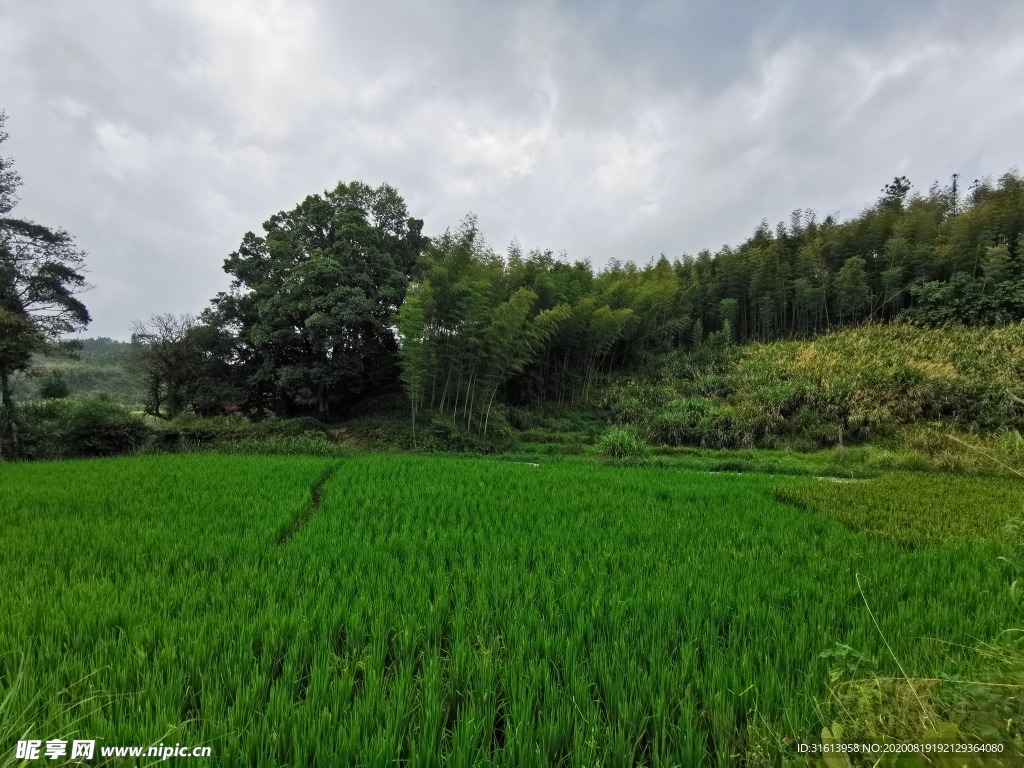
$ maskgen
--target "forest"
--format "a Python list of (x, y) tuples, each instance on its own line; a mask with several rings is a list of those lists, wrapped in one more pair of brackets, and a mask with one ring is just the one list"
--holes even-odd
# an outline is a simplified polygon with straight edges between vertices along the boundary
[(398, 192), (386, 185), (342, 184), (266, 221), (261, 237), (249, 232), (224, 264), (234, 283), (198, 318), (157, 317), (137, 324), (134, 339), (148, 358), (151, 411), (216, 413), (231, 409), (336, 418), (361, 399), (403, 385), (410, 399), (410, 412), (445, 412), (484, 433), (494, 404), (588, 403), (601, 376), (634, 369), (660, 352), (694, 350), (716, 334), (731, 344), (808, 338), (852, 326), (903, 319), (934, 328), (950, 323), (996, 326), (1024, 319), (1024, 179), (1014, 170), (995, 180), (976, 181), (964, 195), (956, 183), (916, 194), (905, 177), (895, 178), (861, 214), (845, 222), (800, 210), (774, 228), (763, 221), (744, 243), (671, 260), (664, 255), (641, 266), (624, 259), (596, 269), (588, 262), (513, 243), (501, 254), (488, 245), (473, 215), (437, 237), (423, 236), (423, 221), (410, 217)]
[[(457, 225), (431, 236), (390, 184), (341, 183), (265, 220), (261, 233), (248, 232), (222, 265), (231, 282), (200, 314), (157, 313), (133, 323), (130, 344), (69, 340), (91, 320), (82, 299), (86, 257), (68, 233), (14, 217), (19, 179), (8, 157), (3, 161), (0, 221), (0, 384), (0, 442), (6, 455), (25, 455), (32, 433), (47, 432), (77, 406), (46, 405), (46, 401), (103, 397), (113, 403), (92, 405), (107, 413), (116, 405), (158, 421), (236, 416), (259, 422), (270, 416), (329, 425), (364, 416), (403, 420), (411, 432), (397, 442), (431, 446), (439, 431), (493, 450), (492, 440), (533, 423), (529, 410), (575, 409), (591, 420), (636, 426), (655, 444), (718, 447), (772, 446), (788, 435), (805, 447), (827, 447), (851, 439), (875, 437), (926, 418), (945, 418), (968, 428), (1017, 428), (1016, 386), (982, 397), (965, 386), (978, 361), (964, 363), (947, 408), (921, 405), (941, 366), (955, 366), (945, 351), (896, 376), (880, 355), (860, 355), (860, 373), (876, 372), (874, 387), (839, 387), (827, 375), (802, 373), (794, 363), (820, 339), (851, 360), (854, 348), (893, 345), (883, 326), (914, 327), (920, 338), (896, 331), (901, 358), (912, 359), (958, 327), (1010, 334), (1024, 317), (1024, 179), (1016, 169), (964, 185), (957, 174), (921, 192), (904, 176), (895, 177), (860, 214), (845, 220), (800, 208), (773, 228), (763, 220), (744, 242), (671, 259), (663, 254), (642, 264), (623, 258), (600, 267), (550, 250), (524, 248), (516, 239), (501, 253), (487, 243), (481, 223), (470, 213)], [(864, 410), (883, 390), (879, 376), (918, 404)], [(978, 396), (994, 410), (979, 414), (959, 405)], [(928, 365), (929, 384), (906, 387)]]
[[(447, 446), (493, 451), (509, 434), (537, 420), (528, 411), (550, 407), (598, 412), (603, 421), (634, 426), (653, 444), (729, 448), (786, 445), (809, 449), (880, 437), (927, 417), (1011, 430), (1021, 422), (1015, 385), (988, 394), (998, 376), (968, 387), (979, 361), (966, 362), (956, 385), (922, 376), (919, 365), (949, 365), (942, 353), (895, 375), (892, 361), (856, 354), (861, 376), (875, 371), (889, 382), (867, 388), (802, 374), (777, 344), (835, 337), (839, 358), (851, 358), (844, 340), (896, 350), (900, 365), (936, 347), (935, 333), (893, 343), (880, 328), (891, 323), (938, 329), (954, 326), (999, 329), (1024, 319), (1024, 179), (1014, 170), (995, 180), (976, 181), (963, 194), (957, 179), (919, 194), (905, 177), (896, 177), (861, 214), (845, 222), (800, 210), (773, 229), (764, 221), (744, 243), (673, 260), (662, 256), (643, 265), (618, 260), (602, 267), (514, 242), (501, 254), (488, 245), (475, 216), (430, 239), (393, 188), (347, 183), (268, 219), (261, 237), (249, 232), (224, 264), (234, 283), (200, 317), (161, 315), (135, 325), (133, 337), (137, 369), (145, 381), (147, 412), (174, 418), (180, 413), (306, 416), (329, 424), (359, 414), (387, 417), (404, 407), (411, 432), (393, 438), (407, 448)], [(970, 401), (995, 404), (982, 415), (956, 404)], [(888, 408), (883, 390), (900, 393), (906, 402)], [(866, 324), (867, 335), (842, 334)]]

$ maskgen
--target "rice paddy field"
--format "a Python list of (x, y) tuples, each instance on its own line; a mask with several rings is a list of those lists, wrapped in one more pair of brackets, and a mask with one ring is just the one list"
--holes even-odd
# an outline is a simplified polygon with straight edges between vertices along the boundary
[(209, 745), (207, 764), (235, 766), (364, 765), (769, 765), (796, 758), (795, 744), (817, 742), (835, 714), (835, 690), (868, 667), (878, 679), (958, 680), (982, 674), (986, 655), (1021, 625), (1013, 521), (1024, 516), (1024, 483), (1006, 479), (899, 475), (842, 483), (804, 477), (717, 473), (568, 461), (533, 464), (471, 458), (366, 454), (343, 459), (195, 454), (0, 466), (0, 765), (15, 764), (18, 739), (96, 739), (97, 755), (88, 765), (126, 763), (98, 755), (101, 745)]

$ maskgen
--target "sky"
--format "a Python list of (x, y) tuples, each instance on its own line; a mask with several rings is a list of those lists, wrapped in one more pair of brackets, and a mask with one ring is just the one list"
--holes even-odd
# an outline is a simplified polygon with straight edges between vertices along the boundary
[(503, 252), (512, 239), (600, 267), (613, 258), (644, 263), (739, 243), (765, 218), (773, 225), (799, 208), (848, 218), (860, 212), (895, 175), (907, 175), (920, 191), (959, 172), (964, 180), (1001, 174), (1024, 161), (1024, 7), (1020, 0), (879, 0), (745, 2), (734, 0), (583, 2), (411, 1), (193, 0), (0, 0), (0, 107), (8, 116), (2, 155), (13, 156), (23, 181), (14, 215), (68, 230), (86, 252), (90, 290), (83, 298), (94, 319), (85, 335), (127, 339), (130, 324), (155, 312), (200, 312), (229, 283), (222, 264), (247, 231), (259, 232), (266, 218), (342, 181), (392, 184), (430, 235), (441, 233), (472, 211), (493, 248)]

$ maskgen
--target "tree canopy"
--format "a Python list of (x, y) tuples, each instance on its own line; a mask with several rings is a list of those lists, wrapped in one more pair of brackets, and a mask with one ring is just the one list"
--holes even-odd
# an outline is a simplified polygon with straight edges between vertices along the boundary
[(233, 367), (252, 407), (291, 410), (313, 409), (326, 417), (354, 398), (397, 381), (397, 345), (393, 330), (394, 318), (404, 298), (408, 281), (424, 243), (421, 221), (409, 217), (404, 201), (390, 185), (371, 187), (360, 182), (343, 183), (321, 195), (311, 195), (293, 209), (275, 214), (263, 224), (264, 236), (246, 233), (238, 250), (225, 261), (225, 270), (234, 278), (230, 291), (217, 296), (206, 318), (211, 325), (227, 330), (234, 336)]
[[(13, 159), (0, 157), (0, 421), (0, 443), (11, 435), (16, 442), (17, 436), (13, 397), (14, 375), (30, 367), (33, 354), (51, 349), (68, 333), (84, 329), (91, 319), (86, 307), (76, 296), (87, 288), (83, 272), (85, 254), (75, 246), (73, 238), (65, 230), (54, 229), (9, 215), (17, 203), (16, 191), (22, 180), (13, 169)], [(0, 144), (9, 136), (2, 130), (7, 116), (0, 111)]]
[(401, 197), (388, 185), (344, 184), (269, 218), (261, 237), (249, 232), (224, 264), (233, 281), (231, 289), (215, 298), (200, 327), (207, 331), (208, 375), (227, 385), (211, 388), (206, 407), (215, 410), (229, 400), (248, 409), (271, 409), (333, 417), (361, 398), (404, 384), (412, 415), (431, 411), (485, 433), (495, 403), (588, 401), (603, 374), (636, 368), (653, 354), (673, 349), (696, 350), (713, 338), (716, 344), (810, 337), (828, 330), (907, 315), (923, 323), (998, 323), (1024, 318), (1024, 179), (1014, 170), (995, 181), (975, 181), (965, 197), (954, 183), (918, 193), (902, 175), (883, 187), (877, 200), (849, 221), (800, 209), (773, 228), (763, 220), (743, 243), (670, 260), (663, 255), (644, 265), (614, 260), (601, 269), (543, 250), (526, 251), (514, 240), (503, 255), (488, 247), (473, 215), (432, 241), (422, 235), (422, 222), (409, 217)]
[[(544, 250), (525, 253), (514, 242), (502, 258), (483, 243), (474, 219), (436, 241), (421, 259), (408, 309), (403, 307), (403, 379), (415, 404), (461, 416), (470, 424), (500, 347), (503, 302), (527, 308), (509, 332), (529, 351), (503, 372), (499, 386), (507, 402), (587, 400), (599, 372), (633, 368), (652, 352), (699, 347), (710, 334), (722, 334), (739, 343), (809, 336), (840, 327), (892, 318), (905, 312), (922, 323), (995, 323), (1024, 319), (1024, 180), (1012, 170), (997, 181), (976, 181), (965, 201), (952, 188), (933, 185), (927, 194), (914, 193), (907, 177), (898, 177), (884, 187), (878, 201), (845, 223), (830, 216), (820, 222), (812, 211), (799, 211), (773, 229), (764, 221), (744, 243), (670, 261), (663, 256), (645, 266), (615, 261), (597, 272), (586, 261), (571, 263)], [(544, 317), (543, 333), (530, 334), (531, 324)]]

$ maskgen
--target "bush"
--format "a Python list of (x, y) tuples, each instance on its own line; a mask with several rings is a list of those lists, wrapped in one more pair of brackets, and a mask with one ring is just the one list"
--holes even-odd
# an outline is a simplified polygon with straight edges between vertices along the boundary
[(905, 314), (906, 318), (924, 325), (939, 327), (953, 323), (961, 323), (967, 325), (1002, 325), (1019, 321), (1024, 317), (1024, 281), (1020, 278), (996, 282), (983, 277), (974, 277), (960, 272), (947, 281), (935, 281), (912, 286), (910, 292), (915, 304)]
[(39, 392), (39, 396), (44, 399), (58, 399), (67, 398), (70, 393), (70, 389), (62, 374), (58, 371), (53, 371), (44, 377)]
[(446, 415), (436, 414), (430, 419), (429, 428), (425, 432), (423, 443), (420, 447), (430, 450), (449, 452), (471, 452), (488, 454), (504, 452), (514, 449), (518, 443), (516, 436), (503, 415), (500, 409), (494, 409), (491, 414), (487, 436), (475, 430), (468, 430)]
[(326, 428), (323, 423), (313, 417), (301, 417), (283, 420), (272, 413), (262, 420), (255, 421), (239, 414), (208, 417), (201, 417), (194, 414), (186, 413), (167, 423), (167, 427), (179, 431), (183, 440), (202, 443), (249, 439), (264, 439), (276, 436), (298, 437), (311, 432), (326, 434)]
[(713, 448), (746, 447), (750, 441), (745, 439), (740, 429), (735, 408), (723, 402), (700, 397), (696, 398), (684, 398), (670, 402), (666, 407), (658, 411), (650, 420), (651, 434), (655, 441), (671, 446), (696, 445)]
[(55, 399), (27, 403), (20, 411), (21, 427), (17, 458), (37, 459), (79, 458), (109, 456), (128, 453), (144, 444), (152, 433), (142, 418), (103, 397), (81, 400), (61, 400)]
[(281, 434), (289, 436), (300, 436), (309, 433), (315, 433), (326, 434), (327, 428), (321, 421), (313, 417), (303, 416), (282, 421), (282, 430)]
[(67, 433), (68, 449), (72, 456), (87, 457), (109, 456), (127, 453), (144, 443), (151, 433), (142, 419), (118, 405), (100, 400), (84, 401), (72, 414)]
[(603, 435), (598, 443), (599, 450), (606, 457), (616, 459), (640, 458), (650, 455), (650, 447), (634, 426), (618, 426), (611, 428)]

